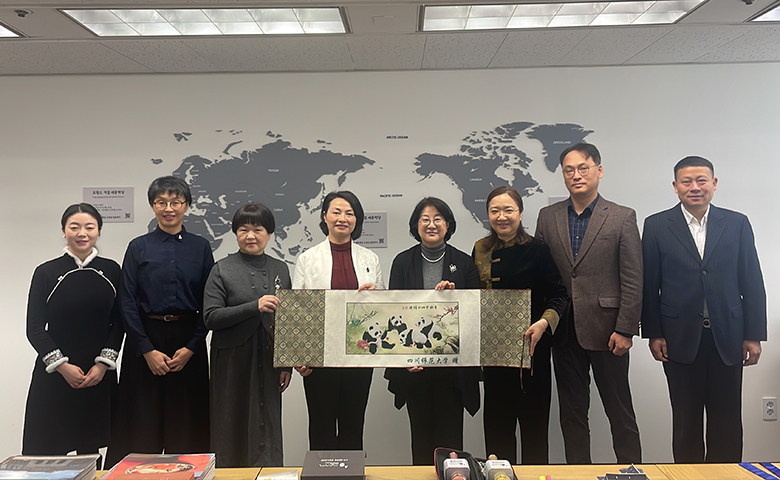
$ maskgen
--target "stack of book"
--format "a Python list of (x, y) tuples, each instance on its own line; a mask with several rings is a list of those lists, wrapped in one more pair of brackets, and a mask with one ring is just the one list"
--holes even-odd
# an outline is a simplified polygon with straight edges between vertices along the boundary
[(51, 480), (92, 480), (96, 478), (97, 461), (101, 456), (94, 455), (60, 456), (17, 456), (9, 457), (0, 464), (0, 479), (28, 479)]
[(203, 454), (167, 454), (163, 455), (147, 454), (129, 454), (117, 464), (104, 476), (101, 480), (213, 480), (215, 473), (215, 454), (211, 453)]

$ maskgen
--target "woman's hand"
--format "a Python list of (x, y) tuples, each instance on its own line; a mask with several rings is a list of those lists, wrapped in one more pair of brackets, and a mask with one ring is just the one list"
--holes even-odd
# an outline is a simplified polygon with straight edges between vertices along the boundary
[(159, 376), (166, 375), (171, 370), (168, 364), (171, 360), (167, 355), (157, 350), (153, 350), (143, 354), (149, 368), (154, 375)]
[(305, 366), (301, 366), (299, 367), (294, 367), (297, 372), (303, 377), (305, 377), (311, 374), (313, 370), (309, 367)]
[(529, 327), (524, 334), (524, 339), (530, 339), (530, 355), (534, 354), (535, 347), (538, 342), (546, 330), (550, 326), (546, 319), (542, 318), (530, 326)]
[(85, 376), (82, 369), (75, 365), (65, 362), (57, 367), (56, 371), (61, 374), (71, 388), (75, 389), (80, 388), (86, 377)]
[(455, 289), (455, 284), (456, 283), (445, 280), (441, 280), (433, 289), (437, 290)]
[(167, 364), (171, 372), (177, 372), (183, 369), (194, 354), (194, 352), (186, 347), (182, 347), (176, 351), (172, 359), (168, 360)]
[(266, 295), (258, 299), (258, 311), (266, 313), (274, 313), (280, 304), (280, 300), (276, 296), (272, 295)]
[(423, 370), (423, 367), (417, 366), (413, 366), (415, 367), (407, 367), (407, 371), (414, 373), (419, 372)]
[(367, 290), (375, 290), (376, 288), (374, 284), (372, 283), (368, 283), (361, 285), (358, 289), (358, 291)]
[(106, 364), (100, 362), (96, 362), (90, 369), (86, 374), (85, 379), (82, 383), (79, 388), (88, 388), (96, 385), (101, 382), (108, 368)]
[(280, 372), (279, 382), (280, 382), (279, 388), (279, 392), (281, 393), (285, 391), (289, 386), (291, 381), (291, 372), (285, 371), (281, 371), (283, 372)]

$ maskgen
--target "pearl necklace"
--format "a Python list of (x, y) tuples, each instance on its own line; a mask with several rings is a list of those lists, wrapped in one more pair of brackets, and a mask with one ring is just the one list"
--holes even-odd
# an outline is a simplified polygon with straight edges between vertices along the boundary
[(442, 260), (446, 252), (446, 249), (445, 252), (442, 253), (440, 257), (435, 260), (432, 260), (426, 257), (422, 251), (421, 252), (421, 256), (427, 261), (431, 263), (436, 263)]

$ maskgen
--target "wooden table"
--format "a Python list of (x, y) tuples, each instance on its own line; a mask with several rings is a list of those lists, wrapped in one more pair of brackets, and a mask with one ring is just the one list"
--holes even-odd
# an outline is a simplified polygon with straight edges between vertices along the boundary
[[(518, 480), (539, 480), (539, 476), (551, 475), (554, 480), (595, 480), (597, 476), (603, 476), (606, 472), (615, 473), (626, 466), (600, 465), (585, 465), (581, 466), (561, 465), (546, 465), (542, 466), (515, 466), (514, 469)], [(402, 467), (394, 466), (366, 466), (366, 480), (436, 480), (436, 474), (433, 466), (406, 466)], [(656, 465), (640, 465), (639, 467), (645, 472), (650, 480), (671, 480)], [(294, 468), (263, 468), (261, 472), (264, 475), (292, 470)], [(224, 478), (220, 477), (215, 480), (240, 480), (237, 478)]]
[[(654, 465), (650, 464), (637, 466), (645, 472), (650, 480), (761, 480), (737, 464), (662, 464)], [(615, 473), (626, 465), (565, 465), (525, 466), (514, 466), (518, 480), (538, 480), (541, 475), (551, 475), (554, 480), (595, 480), (597, 476), (603, 476), (606, 472)], [(433, 466), (366, 466), (366, 480), (436, 480), (436, 474)], [(265, 468), (237, 468), (216, 470), (215, 480), (254, 480), (259, 473), (268, 474), (301, 469), (293, 467), (267, 467)], [(107, 472), (98, 471), (98, 479)], [(774, 464), (780, 467), (780, 463)]]

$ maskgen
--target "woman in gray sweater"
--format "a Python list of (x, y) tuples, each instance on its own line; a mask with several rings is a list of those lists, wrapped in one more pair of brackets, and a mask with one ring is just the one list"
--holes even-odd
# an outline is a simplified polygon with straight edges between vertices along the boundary
[(291, 377), (291, 369), (273, 369), (274, 314), (280, 300), (275, 296), (276, 290), (291, 288), (290, 275), (286, 264), (265, 254), (264, 250), (275, 228), (275, 221), (270, 209), (260, 204), (246, 204), (237, 211), (232, 222), (232, 230), (236, 234), (239, 251), (217, 262), (212, 269), (205, 288), (204, 301), (204, 319), (207, 328), (213, 331), (211, 342), (211, 378), (210, 383), (211, 427), (211, 448), (216, 453), (217, 467), (283, 466), (281, 411), (281, 393), (288, 387)]

